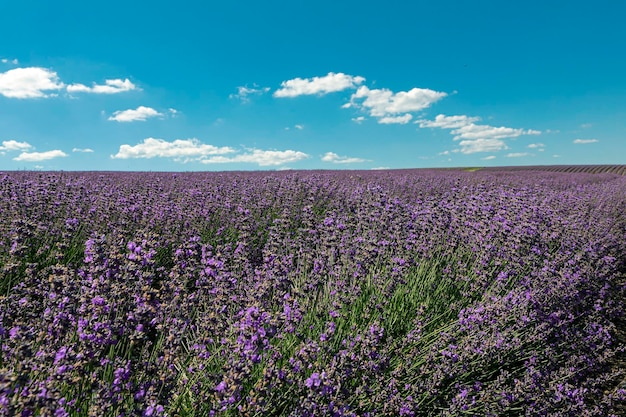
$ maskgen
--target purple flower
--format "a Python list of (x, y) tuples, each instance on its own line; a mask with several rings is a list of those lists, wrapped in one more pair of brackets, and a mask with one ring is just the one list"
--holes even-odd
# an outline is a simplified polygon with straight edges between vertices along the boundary
[(144, 388), (140, 388), (134, 395), (134, 399), (138, 401), (144, 398), (145, 394), (145, 390)]
[(143, 414), (144, 416), (149, 417), (155, 415), (157, 416), (163, 414), (165, 408), (161, 405), (151, 405), (146, 408), (146, 409)]
[(408, 404), (402, 404), (401, 408), (400, 406), (399, 415), (402, 416), (406, 416), (413, 417), (415, 414), (412, 410), (410, 405)]
[(77, 226), (79, 224), (79, 220), (75, 218), (69, 218), (71, 219), (67, 219), (65, 223), (68, 228), (72, 228)]
[(66, 411), (64, 407), (61, 406), (55, 410), (54, 417), (69, 417), (70, 414)]
[(222, 393), (226, 390), (227, 386), (227, 384), (223, 381), (221, 381), (215, 388), (216, 391), (220, 393)]
[(16, 338), (20, 331), (20, 327), (18, 326), (14, 326), (16, 327), (12, 327), (9, 331), (9, 337), (12, 339)]
[(65, 365), (63, 365), (56, 368), (56, 373), (59, 375), (61, 375), (65, 373), (69, 368), (69, 366)]
[(66, 346), (62, 346), (57, 352), (55, 356), (54, 362), (55, 366), (57, 364), (65, 358), (68, 351), (68, 347)]
[(322, 378), (325, 374), (323, 372), (321, 376), (320, 374), (316, 372), (314, 372), (310, 377), (305, 380), (305, 385), (309, 388), (318, 387), (320, 386), (322, 382)]

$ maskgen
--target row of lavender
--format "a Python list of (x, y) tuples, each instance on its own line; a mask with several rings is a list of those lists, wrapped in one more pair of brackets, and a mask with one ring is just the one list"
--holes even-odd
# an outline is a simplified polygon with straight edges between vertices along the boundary
[(625, 411), (626, 389), (624, 362), (624, 301), (626, 297), (626, 177), (587, 174), (430, 171), (376, 172), (212, 173), (0, 173), (0, 415), (148, 415), (422, 416), (433, 415), (616, 415)]
[[(610, 173), (620, 175), (626, 175), (626, 165), (551, 165), (549, 166), (514, 166), (503, 168), (509, 171), (531, 171), (557, 172), (580, 173), (593, 173), (591, 174)], [(486, 167), (480, 169), (488, 171), (495, 171), (502, 170), (502, 167)]]

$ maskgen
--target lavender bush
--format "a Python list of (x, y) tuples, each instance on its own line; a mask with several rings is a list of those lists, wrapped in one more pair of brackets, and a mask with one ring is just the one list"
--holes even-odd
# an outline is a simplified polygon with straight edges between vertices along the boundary
[(626, 275), (626, 177), (611, 174), (481, 171), (474, 172), (421, 170), (380, 172), (210, 173), (0, 173), (0, 415), (5, 416), (266, 416), (583, 416), (617, 416), (626, 413), (625, 325)]

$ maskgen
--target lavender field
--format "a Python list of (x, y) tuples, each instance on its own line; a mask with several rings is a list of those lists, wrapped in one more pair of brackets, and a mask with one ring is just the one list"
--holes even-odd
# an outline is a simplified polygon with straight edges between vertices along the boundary
[(244, 173), (132, 173), (0, 172), (0, 416), (10, 416), (606, 416), (626, 415), (626, 176), (607, 174), (490, 170), (473, 172), (442, 170)]

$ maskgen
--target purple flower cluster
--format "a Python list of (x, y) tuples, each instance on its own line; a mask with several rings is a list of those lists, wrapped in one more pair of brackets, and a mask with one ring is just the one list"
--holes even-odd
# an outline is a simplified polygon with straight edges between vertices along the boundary
[(180, 173), (49, 173), (13, 172), (0, 175), (0, 415), (207, 416), (392, 416), (521, 415), (614, 416), (626, 414), (626, 178), (618, 175), (529, 171), (497, 171), (409, 170), (380, 172)]

